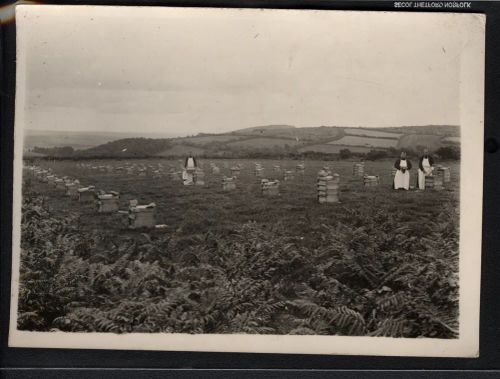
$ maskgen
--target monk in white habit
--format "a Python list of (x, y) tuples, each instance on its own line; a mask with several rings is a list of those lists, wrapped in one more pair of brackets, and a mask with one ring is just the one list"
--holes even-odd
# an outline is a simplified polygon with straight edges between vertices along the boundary
[(434, 168), (434, 161), (432, 157), (428, 153), (428, 149), (424, 149), (423, 156), (419, 158), (419, 163), (417, 183), (417, 187), (420, 191), (425, 189), (425, 176), (432, 176)]
[(182, 174), (183, 184), (186, 185), (193, 185), (194, 183), (194, 173), (197, 167), (197, 162), (195, 158), (193, 156), (191, 152), (190, 151), (188, 157), (186, 157), (184, 164), (184, 168)]
[(400, 189), (409, 190), (410, 176), (410, 172), (412, 165), (410, 161), (406, 157), (406, 152), (402, 151), (399, 159), (395, 162), (394, 166), (397, 170), (394, 178), (393, 189)]

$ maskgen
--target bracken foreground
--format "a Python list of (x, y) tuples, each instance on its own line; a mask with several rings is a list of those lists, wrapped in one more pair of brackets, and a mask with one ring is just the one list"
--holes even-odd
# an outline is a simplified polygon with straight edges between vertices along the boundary
[[(222, 192), (219, 176), (207, 174), (205, 187), (187, 187), (166, 177), (156, 178), (93, 172), (77, 168), (75, 161), (41, 162), (57, 173), (78, 178), (83, 184), (120, 192), (123, 210), (129, 199), (137, 199), (142, 203), (157, 203), (157, 222), (168, 225), (165, 229), (127, 230), (121, 215), (102, 215), (67, 198), (58, 190), (24, 175), (21, 260), (18, 324), (20, 330), (130, 333), (135, 332), (302, 334), (453, 338), (458, 337), (458, 203), (459, 167), (452, 162), (452, 181), (444, 191), (404, 192), (390, 190), (392, 162), (366, 162), (366, 173), (381, 176), (381, 186), (365, 190), (359, 181), (352, 178), (352, 162), (306, 162), (306, 173), (282, 184), (280, 198), (264, 198), (259, 192), (259, 185), (252, 174), (252, 161), (238, 161), (245, 165), (236, 192)], [(341, 204), (317, 204), (315, 197), (316, 173), (325, 163), (341, 175)], [(269, 173), (273, 164), (294, 167), (296, 161), (263, 161)]]

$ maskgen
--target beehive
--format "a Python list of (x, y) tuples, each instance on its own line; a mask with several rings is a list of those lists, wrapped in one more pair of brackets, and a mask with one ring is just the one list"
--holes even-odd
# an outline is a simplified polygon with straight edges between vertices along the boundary
[(305, 164), (303, 163), (301, 163), (296, 165), (296, 172), (299, 174), (303, 175), (305, 171)]
[(355, 163), (353, 166), (353, 176), (358, 177), (364, 177), (364, 163)]
[(318, 203), (334, 203), (339, 202), (339, 198), (338, 194), (339, 190), (340, 176), (337, 174), (330, 175), (329, 171), (321, 170), (318, 174), (317, 184), (318, 196)]
[(70, 197), (71, 198), (78, 198), (78, 191), (80, 182), (78, 180), (74, 180), (76, 181), (66, 183), (66, 190), (65, 195)]
[(275, 165), (274, 164), (273, 169), (274, 172), (279, 174), (281, 172), (281, 168), (280, 165)]
[(440, 174), (439, 171), (437, 175), (434, 175), (434, 190), (442, 190), (444, 189), (443, 184), (444, 184), (443, 179), (442, 171)]
[(294, 179), (294, 172), (291, 170), (285, 170), (284, 173), (284, 181), (289, 181)]
[(262, 179), (261, 182), (261, 193), (265, 196), (269, 196), (271, 197), (275, 196), (279, 196), (279, 188), (280, 184), (279, 180), (272, 180)]
[(93, 203), (95, 200), (95, 188), (94, 186), (90, 186), (88, 187), (80, 188), (76, 191), (78, 191), (78, 201), (81, 203)]
[(97, 207), (97, 211), (100, 213), (108, 213), (117, 212), (119, 209), (119, 192), (110, 191), (109, 193), (101, 194), (97, 195), (97, 199), (96, 203)]
[(449, 167), (438, 166), (437, 169), (437, 173), (443, 176), (443, 183), (447, 183), (450, 182), (451, 178), (451, 171)]
[(48, 171), (42, 171), (41, 177), (40, 181), (44, 183), (48, 183), (48, 177), (50, 176), (50, 172)]
[(255, 176), (259, 178), (263, 177), (264, 173), (264, 169), (260, 163), (256, 163), (254, 172)]
[(433, 189), (434, 187), (434, 176), (432, 176), (428, 175), (430, 176), (425, 176), (425, 189)]
[(364, 186), (367, 187), (375, 187), (379, 185), (379, 176), (372, 176), (364, 175), (363, 180)]
[(54, 184), (56, 189), (61, 189), (65, 190), (65, 183), (64, 179), (60, 178), (56, 179), (55, 178)]
[(155, 225), (155, 213), (156, 207), (155, 203), (151, 203), (147, 205), (138, 205), (137, 200), (131, 200), (129, 206), (129, 211), (128, 215), (129, 225), (128, 225), (130, 229), (143, 228), (153, 228)]
[(200, 186), (206, 185), (205, 184), (205, 176), (204, 172), (201, 168), (197, 168), (194, 173), (194, 177), (193, 175), (195, 185)]
[(47, 175), (46, 180), (47, 178), (47, 183), (50, 185), (55, 185), (55, 181), (56, 179), (55, 175)]
[(220, 168), (216, 166), (212, 166), (212, 174), (216, 175), (220, 174)]
[(236, 178), (234, 177), (225, 177), (225, 175), (222, 179), (222, 188), (224, 191), (228, 191), (235, 190), (236, 188)]
[(237, 177), (239, 176), (241, 172), (241, 168), (238, 166), (234, 166), (232, 167), (231, 168), (231, 174), (233, 177)]
[(170, 172), (169, 175), (170, 179), (174, 181), (181, 181), (182, 179), (182, 172)]

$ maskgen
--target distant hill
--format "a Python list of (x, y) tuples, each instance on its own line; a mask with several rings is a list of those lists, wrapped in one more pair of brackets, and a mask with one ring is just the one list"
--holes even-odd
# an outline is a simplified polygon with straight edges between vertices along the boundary
[(380, 130), (395, 132), (406, 134), (423, 134), (438, 135), (454, 137), (460, 137), (460, 130), (459, 126), (455, 125), (423, 125), (421, 126), (405, 126), (395, 127), (377, 128)]
[[(189, 137), (163, 138), (120, 138), (85, 149), (75, 150), (70, 156), (78, 158), (108, 157), (117, 158), (148, 157), (156, 156), (169, 157), (184, 156), (190, 151), (195, 155), (241, 157), (269, 157), (286, 154), (290, 155), (315, 154), (338, 154), (345, 149), (357, 154), (365, 154), (372, 150), (386, 151), (394, 155), (396, 151), (405, 150), (411, 153), (426, 148), (434, 151), (444, 146), (459, 147), (459, 126), (441, 125), (434, 125), (381, 128), (363, 128), (330, 126), (308, 127), (296, 127), (288, 125), (270, 125), (236, 130), (228, 133), (210, 134), (205, 133)], [(41, 153), (51, 156), (50, 149), (40, 149)], [(61, 149), (54, 149), (61, 158)]]
[(112, 141), (128, 138), (148, 137), (152, 138), (173, 137), (171, 134), (154, 134), (134, 133), (112, 132), (78, 132), (68, 131), (34, 130), (26, 129), (25, 134), (24, 148), (31, 149), (35, 147), (47, 148), (60, 147), (64, 146), (76, 149), (86, 149), (97, 146)]

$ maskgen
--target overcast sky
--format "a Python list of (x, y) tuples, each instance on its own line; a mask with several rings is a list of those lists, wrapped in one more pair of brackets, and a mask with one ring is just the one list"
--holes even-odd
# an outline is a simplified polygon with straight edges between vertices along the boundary
[(437, 124), (459, 124), (459, 84), (460, 52), (467, 40), (459, 18), (439, 14), (267, 10), (192, 9), (47, 6), (18, 7), (17, 20), (24, 56), (26, 99), (24, 121), (27, 128), (39, 130), (173, 133), (181, 135), (203, 132), (222, 132), (259, 125), (284, 124), (299, 126), (363, 126), (368, 127)]

